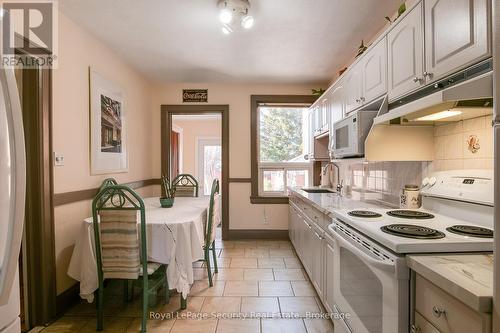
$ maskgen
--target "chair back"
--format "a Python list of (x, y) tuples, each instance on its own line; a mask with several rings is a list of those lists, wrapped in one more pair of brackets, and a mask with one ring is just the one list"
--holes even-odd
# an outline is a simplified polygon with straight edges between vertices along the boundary
[(99, 187), (99, 192), (100, 192), (105, 188), (109, 186), (116, 185), (118, 185), (117, 181), (113, 178), (106, 178), (101, 184), (100, 189)]
[(198, 182), (192, 175), (188, 174), (180, 174), (173, 179), (172, 185), (175, 191), (175, 196), (180, 197), (198, 197), (199, 193), (199, 187)]
[(143, 271), (147, 272), (147, 253), (145, 211), (144, 203), (141, 197), (129, 187), (122, 185), (109, 185), (101, 190), (94, 199), (92, 205), (95, 246), (98, 275), (100, 279), (112, 278), (121, 279), (138, 279), (142, 263)]
[(209, 206), (206, 226), (205, 235), (205, 245), (208, 246), (215, 240), (216, 236), (216, 232), (218, 225), (222, 222), (221, 215), (221, 205), (219, 183), (219, 179), (214, 179), (212, 185)]

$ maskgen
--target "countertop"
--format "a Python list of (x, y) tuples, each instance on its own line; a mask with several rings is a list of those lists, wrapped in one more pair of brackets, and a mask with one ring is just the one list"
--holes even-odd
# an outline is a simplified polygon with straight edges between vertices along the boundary
[[(375, 200), (376, 194), (371, 195), (366, 193), (361, 194), (357, 192), (352, 192), (352, 194), (348, 196), (341, 196), (334, 192), (330, 193), (309, 193), (304, 191), (300, 188), (293, 187), (289, 187), (289, 191), (290, 195), (295, 195), (302, 199), (308, 201), (311, 205), (325, 214), (332, 216), (334, 210), (345, 209), (358, 209), (381, 208), (393, 208)], [(311, 187), (315, 189), (320, 187)]]
[(459, 300), (479, 312), (492, 312), (493, 278), (493, 255), (490, 253), (478, 254), (454, 254), (432, 255), (408, 255), (407, 260), (408, 266), (417, 273)]
[[(477, 311), (487, 313), (492, 311), (493, 279), (493, 255), (489, 253), (473, 253), (469, 254), (418, 255), (407, 255), (407, 264), (411, 269), (461, 301)], [(289, 188), (289, 195), (297, 196), (325, 214), (333, 217), (333, 212), (340, 209), (391, 208), (377, 201), (368, 194), (361, 194), (354, 192), (349, 196), (340, 196), (335, 193), (308, 193), (299, 188)]]

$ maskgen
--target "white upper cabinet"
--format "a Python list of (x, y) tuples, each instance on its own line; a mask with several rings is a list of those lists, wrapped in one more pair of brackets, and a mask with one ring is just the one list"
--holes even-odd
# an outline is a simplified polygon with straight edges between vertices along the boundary
[(329, 126), (329, 119), (330, 105), (328, 93), (326, 93), (322, 96), (321, 103), (321, 109), (320, 124), (319, 129), (318, 131), (322, 133), (323, 132), (327, 131)]
[(387, 54), (386, 39), (385, 37), (381, 40), (365, 54), (359, 65), (361, 68), (363, 87), (363, 94), (360, 96), (361, 104), (365, 104), (370, 102), (387, 92)]
[(344, 95), (345, 89), (342, 81), (339, 81), (331, 90), (329, 98), (330, 106), (330, 129), (332, 129), (334, 124), (339, 120), (343, 119), (345, 112), (345, 100)]
[(423, 13), (423, 7), (421, 3), (415, 7), (403, 18), (397, 24), (389, 33), (387, 37), (388, 63), (388, 90), (389, 100), (393, 100), (421, 87), (426, 82), (423, 76), (424, 70)]
[(361, 67), (358, 62), (351, 68), (347, 71), (344, 81), (344, 86), (346, 91), (345, 96), (345, 108), (346, 114), (356, 109), (362, 105), (361, 94), (362, 96), (362, 86), (363, 88), (362, 80)]
[(489, 0), (424, 0), (425, 22), (426, 79), (428, 83), (452, 73), (485, 57), (490, 54), (489, 9)]

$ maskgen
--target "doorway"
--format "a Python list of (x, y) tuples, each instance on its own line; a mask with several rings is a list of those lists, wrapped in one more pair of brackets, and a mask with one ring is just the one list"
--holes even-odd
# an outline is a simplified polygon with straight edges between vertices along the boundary
[(197, 141), (196, 158), (197, 160), (195, 173), (200, 183), (200, 193), (206, 196), (210, 194), (210, 188), (214, 179), (221, 179), (222, 169), (222, 149), (220, 137), (198, 137)]
[[(181, 173), (193, 174), (200, 184), (200, 195), (210, 194), (211, 181), (215, 178), (219, 178), (222, 197), (222, 239), (227, 239), (229, 228), (229, 186), (229, 105), (161, 105), (161, 169), (162, 175), (166, 175), (172, 178)], [(206, 132), (210, 129), (218, 128), (218, 132)], [(188, 125), (189, 122), (198, 124), (196, 126)], [(181, 133), (178, 136), (172, 133)]]

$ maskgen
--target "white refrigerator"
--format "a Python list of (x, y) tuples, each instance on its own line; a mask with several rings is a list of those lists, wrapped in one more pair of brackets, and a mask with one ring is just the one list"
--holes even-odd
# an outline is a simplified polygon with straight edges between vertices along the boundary
[(1, 84), (0, 95), (0, 333), (17, 333), (21, 332), (20, 319), (20, 298), (18, 270), (18, 263), (22, 239), (25, 207), (26, 168), (24, 135), (21, 109), (19, 95), (13, 70), (0, 69), (0, 80)]

